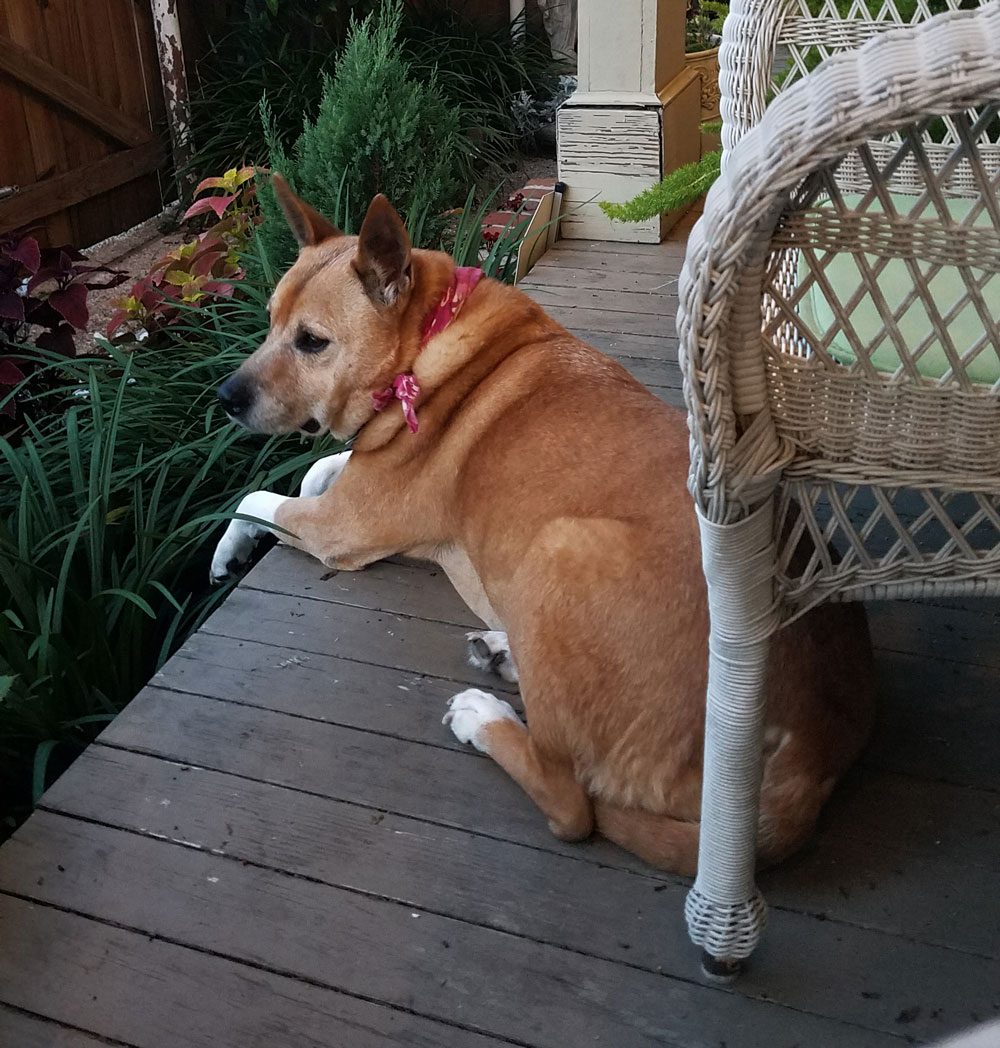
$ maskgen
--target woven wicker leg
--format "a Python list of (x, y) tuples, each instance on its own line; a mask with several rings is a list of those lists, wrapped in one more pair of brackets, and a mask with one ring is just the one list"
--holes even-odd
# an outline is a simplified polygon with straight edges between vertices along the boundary
[(776, 625), (773, 589), (775, 554), (772, 536), (773, 503), (769, 501), (750, 516), (734, 524), (718, 525), (700, 517), (704, 569), (708, 584), (711, 627), (702, 815), (698, 875), (684, 908), (692, 941), (704, 949), (703, 961), (706, 973), (715, 978), (732, 978), (755, 947), (766, 924), (766, 906), (755, 885), (754, 872), (762, 757), (761, 752), (765, 700), (764, 689), (769, 639)]

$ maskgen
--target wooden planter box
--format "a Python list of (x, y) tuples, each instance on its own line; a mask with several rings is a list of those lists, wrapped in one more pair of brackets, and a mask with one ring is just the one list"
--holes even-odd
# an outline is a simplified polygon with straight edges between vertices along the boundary
[[(685, 57), (685, 68), (697, 74), (701, 82), (701, 123), (717, 122), (720, 118), (719, 59), (719, 47), (687, 53)], [(720, 136), (716, 133), (703, 133), (701, 135), (701, 155), (719, 148)]]

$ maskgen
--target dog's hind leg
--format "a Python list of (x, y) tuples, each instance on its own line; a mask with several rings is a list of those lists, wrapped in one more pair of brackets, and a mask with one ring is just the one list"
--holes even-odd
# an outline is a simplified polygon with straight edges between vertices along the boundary
[(601, 834), (655, 867), (685, 876), (694, 876), (697, 864), (700, 824), (676, 819), (664, 814), (657, 814), (639, 809), (620, 807), (596, 799), (594, 803), (597, 830)]
[(521, 787), (548, 818), (552, 834), (563, 840), (581, 840), (592, 832), (594, 821), (592, 804), (583, 787), (575, 778), (571, 763), (539, 754), (528, 730), (508, 703), (478, 689), (468, 689), (451, 698), (444, 721), (462, 743), (470, 743), (482, 752), (489, 754)]
[(500, 678), (510, 683), (518, 683), (519, 677), (509, 647), (508, 635), (503, 631), (475, 631), (467, 634), (469, 663), (478, 669), (497, 674)]

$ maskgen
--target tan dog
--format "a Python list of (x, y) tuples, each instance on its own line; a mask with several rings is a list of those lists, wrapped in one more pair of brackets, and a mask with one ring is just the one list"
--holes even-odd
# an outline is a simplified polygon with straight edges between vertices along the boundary
[[(254, 432), (322, 432), (355, 439), (352, 450), (315, 464), (296, 499), (259, 491), (244, 498), (239, 511), (273, 523), (295, 536), (291, 541), (332, 567), (355, 569), (395, 553), (437, 561), (490, 632), (473, 635), (473, 657), (521, 683), (528, 729), (502, 700), (472, 688), (452, 698), (446, 720), (458, 738), (491, 755), (535, 801), (559, 839), (580, 839), (596, 829), (659, 868), (693, 874), (698, 850), (708, 619), (696, 519), (686, 487), (688, 435), (683, 415), (661, 403), (618, 364), (572, 336), (519, 291), (485, 278), (469, 292), (455, 318), (420, 348), (425, 321), (456, 286), (455, 265), (445, 253), (411, 249), (400, 218), (382, 196), (373, 200), (358, 238), (343, 235), (275, 179), (279, 196), (302, 250), (273, 295), (268, 339), (218, 391), (229, 414)], [(872, 680), (866, 623), (861, 609), (829, 606), (780, 633), (773, 644), (759, 850), (762, 861), (776, 861), (796, 848), (811, 831), (823, 801), (866, 740), (871, 716)], [(234, 520), (215, 554), (212, 576), (221, 578), (247, 558), (262, 527)], [(408, 408), (416, 410), (416, 433), (406, 423)], [(400, 376), (419, 387), (398, 392)]]

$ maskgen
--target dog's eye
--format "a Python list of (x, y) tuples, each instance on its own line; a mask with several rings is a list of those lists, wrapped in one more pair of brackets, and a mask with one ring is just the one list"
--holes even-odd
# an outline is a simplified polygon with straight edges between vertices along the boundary
[(294, 343), (296, 350), (305, 353), (317, 353), (326, 348), (329, 341), (306, 330), (301, 330), (297, 335)]

